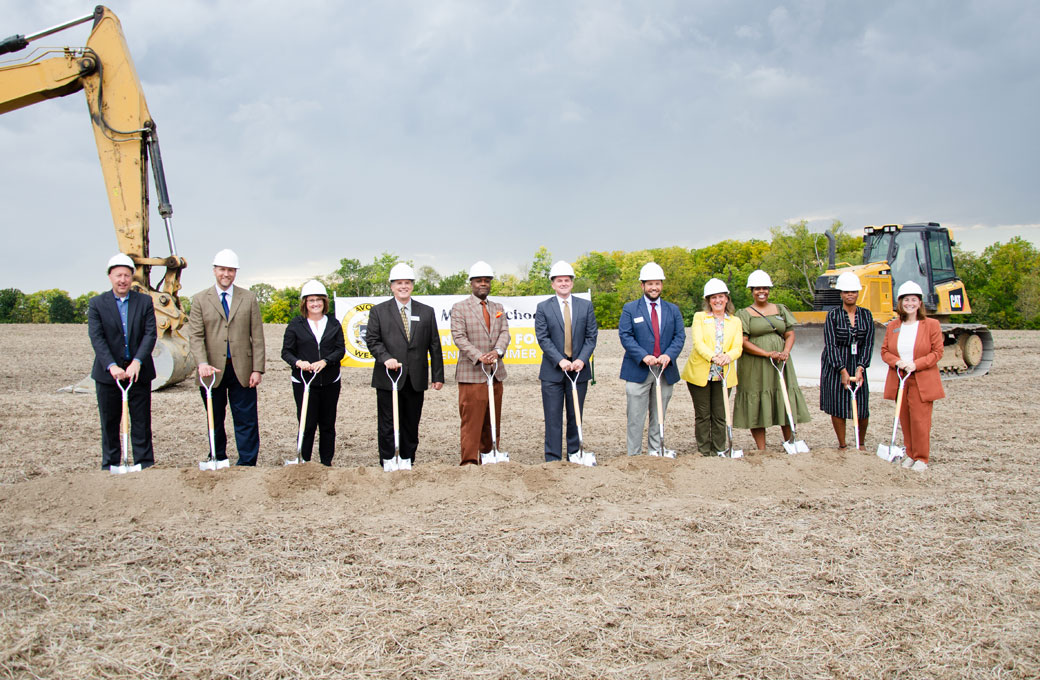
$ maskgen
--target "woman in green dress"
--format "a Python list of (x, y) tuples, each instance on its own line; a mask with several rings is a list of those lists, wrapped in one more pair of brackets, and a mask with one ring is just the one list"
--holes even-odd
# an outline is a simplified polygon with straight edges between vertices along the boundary
[(753, 301), (749, 307), (735, 312), (743, 327), (743, 355), (737, 363), (738, 381), (733, 420), (734, 428), (749, 428), (759, 451), (765, 450), (765, 433), (767, 427), (780, 425), (785, 442), (791, 440), (791, 431), (788, 421), (778, 374), (771, 361), (785, 361), (784, 376), (793, 413), (796, 423), (810, 422), (810, 416), (796, 377), (792, 362), (787, 361), (795, 341), (795, 319), (787, 307), (768, 302), (772, 284), (768, 273), (756, 269), (748, 278), (747, 287), (751, 289)]

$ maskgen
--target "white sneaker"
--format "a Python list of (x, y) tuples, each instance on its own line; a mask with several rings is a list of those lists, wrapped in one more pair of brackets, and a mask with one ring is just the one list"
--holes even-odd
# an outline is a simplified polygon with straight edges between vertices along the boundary
[(928, 464), (921, 460), (916, 460), (910, 468), (910, 469), (917, 472), (922, 472), (928, 470)]
[(663, 453), (663, 457), (669, 458), (672, 459), (676, 458), (676, 451), (674, 450), (669, 449), (665, 449)]
[(906, 468), (911, 468), (915, 463), (914, 459), (907, 456), (900, 463), (901, 467)]

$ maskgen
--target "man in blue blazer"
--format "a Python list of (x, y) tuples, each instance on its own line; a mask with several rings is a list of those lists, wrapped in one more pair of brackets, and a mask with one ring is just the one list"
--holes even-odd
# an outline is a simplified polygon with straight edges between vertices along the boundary
[(155, 372), (151, 354), (157, 340), (157, 333), (153, 303), (150, 296), (130, 290), (136, 265), (129, 256), (119, 253), (108, 261), (108, 275), (113, 290), (94, 296), (88, 304), (88, 333), (95, 355), (91, 375), (95, 383), (102, 437), (102, 470), (121, 463), (120, 423), (122, 412), (122, 394), (116, 382), (128, 380), (132, 382), (128, 395), (133, 462), (146, 469), (154, 464), (151, 427), (151, 385)]
[(570, 380), (564, 372), (578, 372), (579, 407), (584, 414), (584, 402), (591, 373), (588, 363), (596, 344), (598, 329), (591, 301), (571, 296), (574, 280), (574, 270), (567, 262), (559, 261), (550, 268), (550, 278), (555, 295), (537, 305), (535, 318), (535, 330), (537, 341), (543, 354), (539, 375), (545, 425), (544, 455), (546, 462), (561, 460), (562, 414), (565, 406), (567, 413), (567, 454), (576, 453), (579, 449), (579, 440), (572, 399), (565, 398), (571, 390)]
[(677, 305), (660, 299), (665, 277), (663, 269), (652, 261), (643, 266), (639, 274), (644, 296), (624, 305), (618, 328), (619, 338), (625, 352), (621, 367), (620, 378), (626, 381), (627, 419), (627, 455), (639, 455), (642, 450), (642, 434), (649, 413), (648, 452), (651, 456), (663, 455), (674, 458), (674, 450), (662, 451), (655, 391), (656, 380), (649, 367), (659, 367), (661, 371), (661, 396), (663, 409), (666, 413), (674, 384), (680, 377), (676, 362), (685, 342), (684, 320)]

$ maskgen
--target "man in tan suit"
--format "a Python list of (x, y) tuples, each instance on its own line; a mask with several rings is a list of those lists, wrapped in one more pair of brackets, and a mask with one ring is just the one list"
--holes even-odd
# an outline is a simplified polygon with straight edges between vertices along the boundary
[(497, 429), (497, 440), (501, 441), (501, 406), (506, 367), (501, 361), (510, 342), (509, 328), (503, 305), (487, 300), (494, 274), (492, 268), (486, 262), (478, 261), (470, 270), (471, 295), (453, 306), (450, 313), (452, 338), (459, 350), (456, 372), (459, 394), (461, 465), (481, 463), (481, 453), (491, 452), (492, 447), (487, 377), (482, 366), (486, 366), (489, 373), (498, 362), (493, 386)]
[(189, 339), (191, 352), (198, 364), (200, 391), (205, 402), (206, 395), (200, 379), (208, 380), (215, 374), (219, 374), (212, 391), (216, 458), (222, 460), (227, 458), (224, 422), (226, 407), (230, 403), (239, 458), (236, 464), (255, 466), (258, 458), (259, 438), (257, 407), (257, 387), (261, 381), (265, 366), (265, 350), (262, 320), (256, 296), (249, 290), (233, 285), (239, 266), (238, 256), (231, 250), (226, 249), (217, 253), (212, 264), (217, 284), (193, 296), (189, 319)]

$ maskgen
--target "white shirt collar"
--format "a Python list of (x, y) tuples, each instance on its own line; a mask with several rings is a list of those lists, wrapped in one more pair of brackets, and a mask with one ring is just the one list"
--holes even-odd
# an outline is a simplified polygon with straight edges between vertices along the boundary
[(220, 299), (221, 295), (226, 293), (228, 302), (229, 306), (233, 297), (233, 293), (234, 285), (230, 286), (226, 291), (221, 290), (219, 286), (215, 284), (215, 289), (217, 293), (218, 299)]

